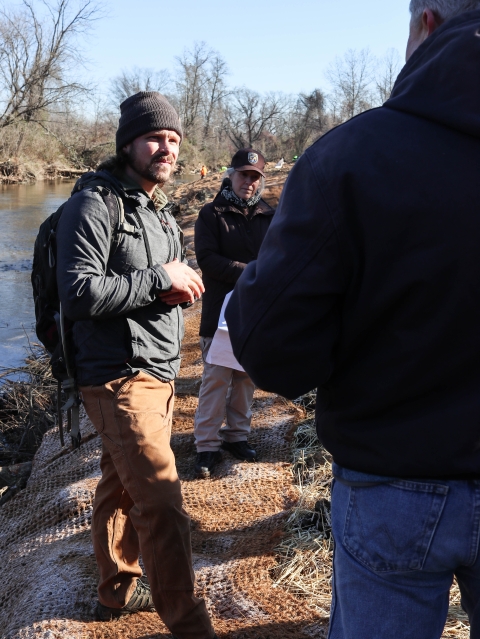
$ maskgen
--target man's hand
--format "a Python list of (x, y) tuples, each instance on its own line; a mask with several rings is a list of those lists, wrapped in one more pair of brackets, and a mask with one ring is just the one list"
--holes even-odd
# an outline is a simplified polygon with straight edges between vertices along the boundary
[(158, 297), (167, 304), (172, 306), (187, 302), (193, 303), (195, 300), (200, 298), (205, 289), (202, 280), (194, 270), (185, 264), (179, 261), (176, 257), (172, 262), (162, 265), (172, 281), (172, 287), (170, 291), (159, 293)]

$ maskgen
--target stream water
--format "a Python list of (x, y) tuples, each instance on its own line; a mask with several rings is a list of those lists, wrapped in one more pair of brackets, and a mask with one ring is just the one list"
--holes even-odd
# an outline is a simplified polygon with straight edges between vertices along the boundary
[(29, 185), (0, 185), (0, 366), (9, 368), (21, 365), (26, 353), (29, 340), (35, 340), (34, 325), (34, 312), (32, 292), (30, 280), (34, 242), (41, 222), (59, 207), (62, 202), (67, 199), (73, 186), (73, 182), (41, 182)]
[[(26, 185), (0, 185), (0, 368), (11, 368), (21, 365), (26, 354), (29, 340), (35, 341), (34, 324), (35, 320), (30, 275), (32, 264), (34, 242), (41, 222), (59, 207), (61, 203), (69, 197), (74, 182), (60, 181), (56, 182), (42, 182)], [(199, 177), (188, 175), (179, 179), (177, 183), (189, 182)]]

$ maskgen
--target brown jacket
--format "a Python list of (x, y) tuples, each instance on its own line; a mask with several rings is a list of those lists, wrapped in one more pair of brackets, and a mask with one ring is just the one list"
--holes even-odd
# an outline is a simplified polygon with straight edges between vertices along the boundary
[(214, 200), (201, 209), (195, 227), (195, 248), (197, 261), (202, 273), (205, 289), (203, 300), (200, 335), (204, 337), (213, 337), (217, 327), (221, 309), (226, 294), (232, 290), (246, 265), (257, 258), (260, 247), (273, 217), (274, 211), (267, 203), (261, 200), (251, 209), (242, 209), (225, 199), (221, 194), (217, 194)]

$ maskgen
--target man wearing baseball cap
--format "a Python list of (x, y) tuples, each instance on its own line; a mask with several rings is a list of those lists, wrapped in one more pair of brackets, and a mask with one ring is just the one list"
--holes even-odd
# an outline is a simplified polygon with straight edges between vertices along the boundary
[[(73, 328), (77, 377), (85, 409), (102, 438), (101, 479), (96, 490), (92, 524), (93, 544), (100, 575), (98, 590), (97, 618), (104, 621), (141, 611), (156, 611), (177, 639), (212, 639), (214, 634), (204, 601), (194, 596), (189, 517), (182, 508), (182, 495), (170, 441), (175, 379), (180, 365), (180, 342), (184, 332), (181, 304), (191, 303), (204, 292), (202, 281), (184, 261), (180, 231), (170, 213), (162, 187), (173, 173), (183, 135), (179, 117), (167, 100), (157, 92), (141, 92), (126, 99), (120, 106), (121, 115), (116, 136), (116, 155), (105, 162), (83, 188), (66, 203), (58, 228), (57, 274), (60, 299), (67, 317), (75, 322)], [(113, 222), (107, 193), (114, 193), (125, 213)], [(138, 554), (142, 555), (149, 584), (142, 581)]]
[(204, 364), (204, 369), (194, 427), (197, 456), (194, 471), (198, 478), (208, 477), (221, 458), (220, 448), (242, 461), (256, 461), (258, 452), (247, 440), (250, 433), (251, 413), (254, 385), (245, 371), (229, 366), (228, 361), (214, 362), (212, 358), (215, 348), (210, 351), (217, 328), (221, 311), (226, 295), (232, 290), (247, 264), (256, 259), (262, 242), (270, 224), (274, 211), (261, 197), (263, 189), (265, 159), (261, 153), (253, 149), (239, 149), (232, 158), (230, 167), (227, 171), (228, 176), (214, 200), (201, 209), (195, 228), (195, 247), (197, 259), (205, 284), (200, 331), (200, 339)]

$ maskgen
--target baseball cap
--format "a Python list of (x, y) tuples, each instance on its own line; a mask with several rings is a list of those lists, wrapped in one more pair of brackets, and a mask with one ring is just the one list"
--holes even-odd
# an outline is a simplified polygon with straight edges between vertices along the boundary
[(257, 172), (265, 178), (265, 175), (263, 171), (265, 166), (265, 158), (260, 152), (253, 149), (241, 149), (236, 152), (231, 161), (231, 167), (238, 171), (252, 170)]

